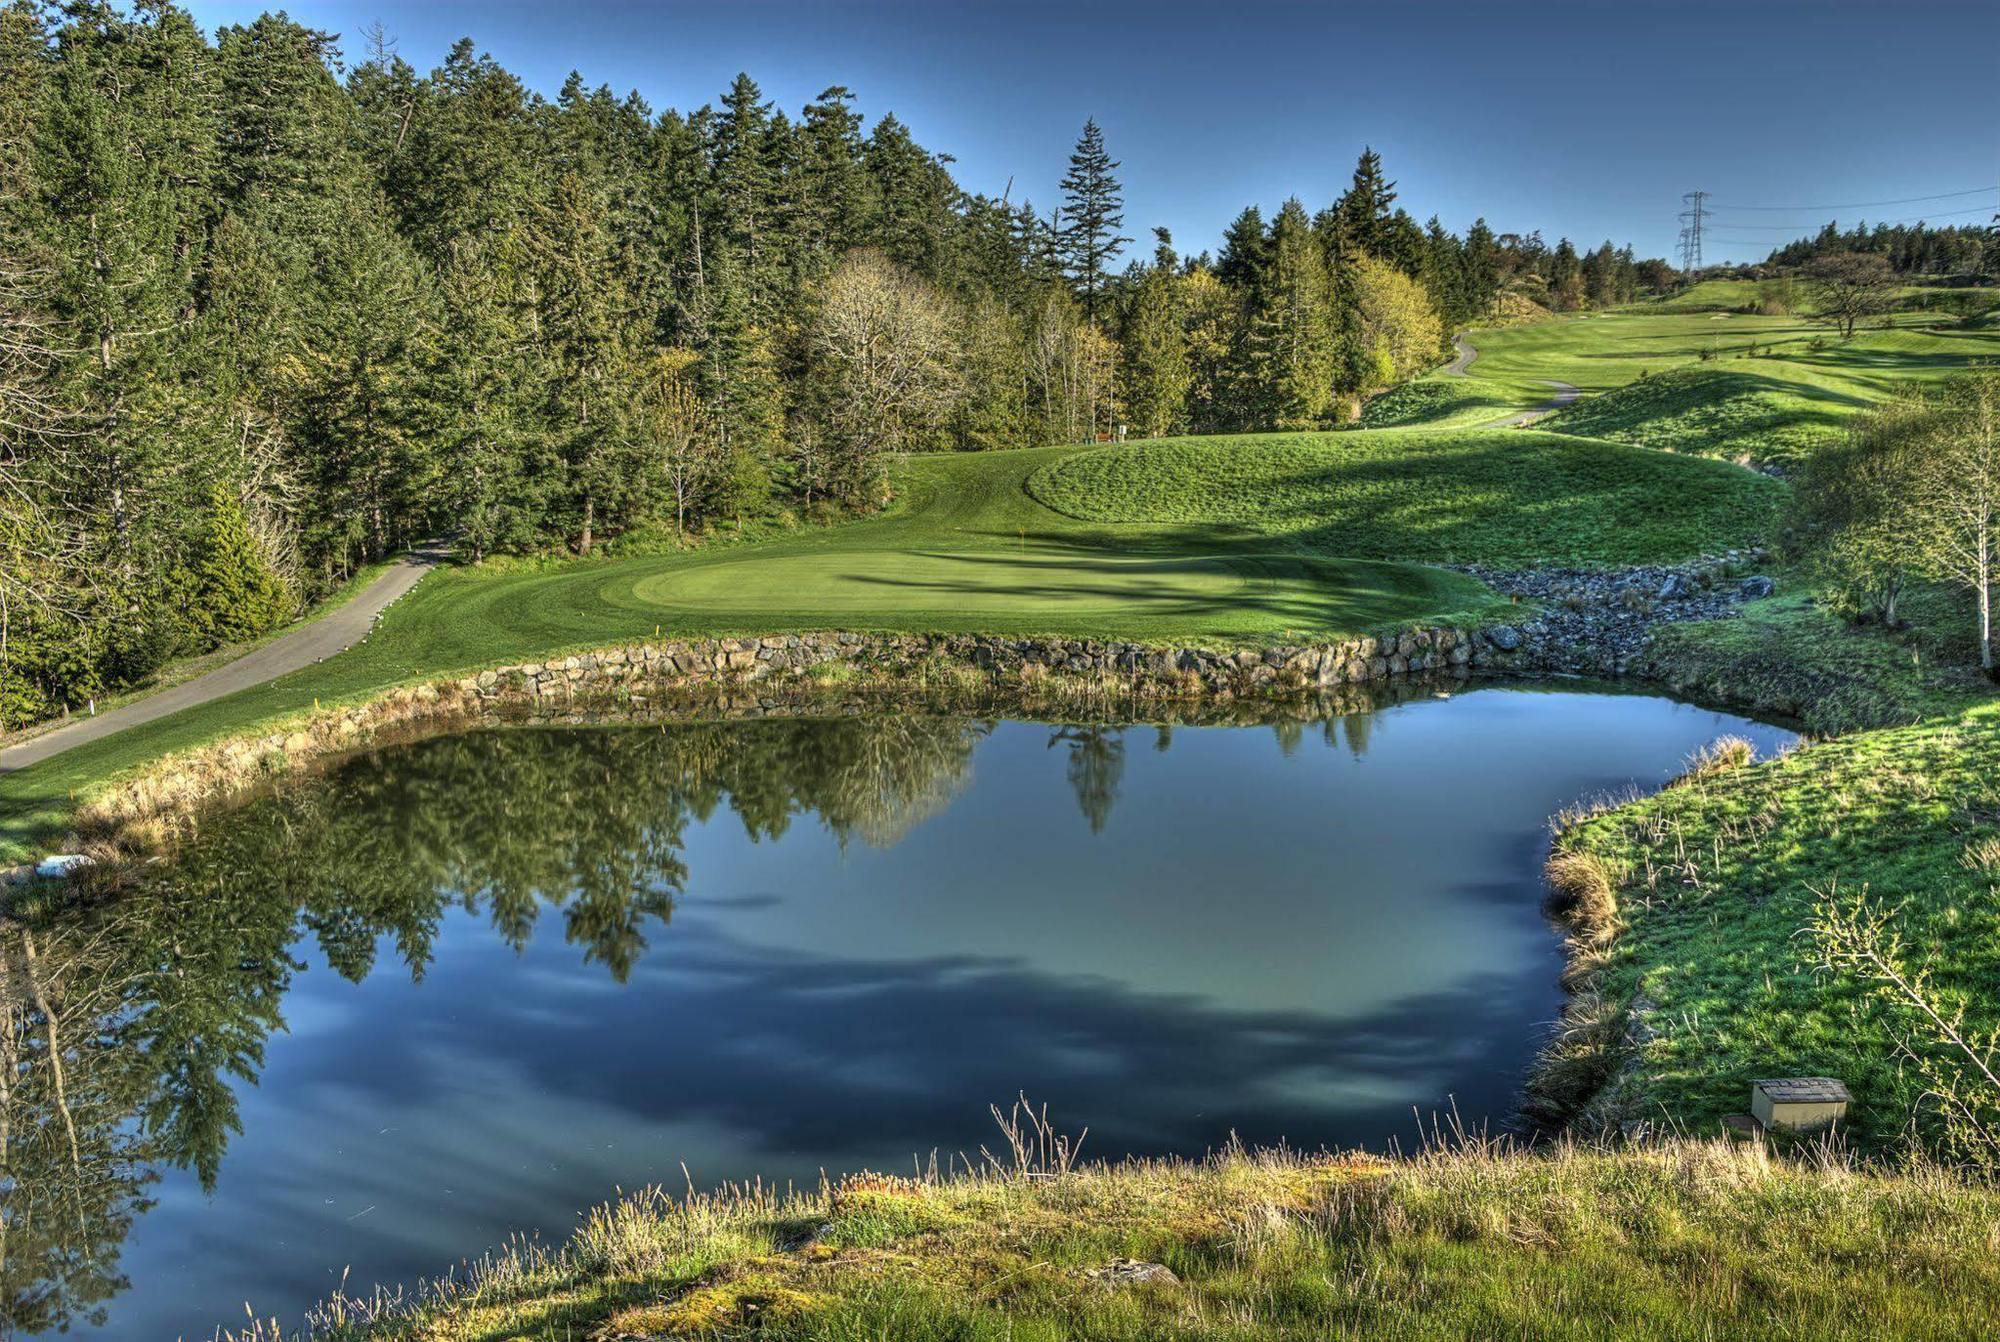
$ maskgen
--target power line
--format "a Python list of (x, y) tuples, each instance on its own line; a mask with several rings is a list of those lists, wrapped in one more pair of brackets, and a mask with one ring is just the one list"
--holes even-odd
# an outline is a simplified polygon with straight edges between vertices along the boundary
[[(1963, 210), (1943, 211), (1894, 219), (1863, 221), (1874, 224), (1890, 225), (1928, 222), (1932, 220), (1966, 216), (1991, 214), (1995, 212), (1995, 206), (1981, 206)], [(1816, 229), (1825, 223), (1838, 221), (1819, 220), (1792, 224), (1759, 224), (1728, 221), (1722, 226), (1737, 230), (1792, 232)], [(1711, 219), (1717, 213), (1727, 212), (1710, 211)]]
[(1678, 216), (1682, 224), (1680, 236), (1680, 248), (1684, 278), (1691, 279), (1703, 266), (1702, 247), (1707, 191), (1696, 190), (1684, 193), (1683, 200), (1689, 207)]
[(1905, 198), (1829, 205), (1785, 206), (1753, 205), (1731, 205), (1725, 202), (1719, 209), (1767, 212), (1804, 212), (1833, 209), (1869, 208), (1955, 198), (2000, 191), (2000, 186), (1989, 185), (1968, 190)]

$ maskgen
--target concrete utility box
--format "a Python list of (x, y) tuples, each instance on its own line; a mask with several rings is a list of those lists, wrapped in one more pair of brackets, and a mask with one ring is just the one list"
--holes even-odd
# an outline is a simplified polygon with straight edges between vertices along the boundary
[(1852, 1097), (1841, 1080), (1825, 1077), (1755, 1080), (1752, 1085), (1751, 1113), (1768, 1131), (1810, 1132), (1825, 1129), (1844, 1117)]

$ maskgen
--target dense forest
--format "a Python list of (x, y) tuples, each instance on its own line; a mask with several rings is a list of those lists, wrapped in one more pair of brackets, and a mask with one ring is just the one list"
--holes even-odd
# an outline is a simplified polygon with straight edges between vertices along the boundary
[(1787, 268), (1798, 267), (1821, 257), (1854, 253), (1882, 256), (1896, 274), (1975, 278), (1988, 273), (2000, 273), (2000, 226), (1977, 225), (1875, 224), (1859, 223), (1844, 231), (1830, 220), (1814, 237), (1798, 239), (1775, 249), (1767, 258), (1766, 265)]
[(57, 713), (138, 681), (168, 659), (256, 636), (412, 539), (443, 534), (465, 559), (679, 542), (708, 530), (881, 504), (886, 454), (1221, 430), (1337, 427), (1370, 395), (1436, 363), (1454, 331), (1515, 290), (1557, 309), (1624, 301), (1672, 274), (1608, 243), (1591, 253), (1474, 225), (1461, 237), (1401, 210), (1378, 156), (1364, 152), (1346, 194), (1314, 213), (1298, 200), (1241, 213), (1215, 255), (1178, 256), (1166, 234), (1131, 252), (1114, 160), (1096, 124), (1085, 125), (1054, 208), (967, 193), (894, 115), (866, 125), (841, 86), (789, 116), (741, 75), (716, 105), (665, 114), (574, 77), (549, 101), (464, 41), (423, 75), (374, 34), (364, 59), (344, 64), (333, 37), (272, 14), (209, 36), (170, 3), (15, 2), (0, 9), (0, 729)]

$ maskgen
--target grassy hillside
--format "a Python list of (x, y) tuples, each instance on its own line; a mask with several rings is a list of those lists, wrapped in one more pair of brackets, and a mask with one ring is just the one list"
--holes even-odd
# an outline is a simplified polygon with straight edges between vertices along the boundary
[(1808, 384), (1779, 379), (1745, 368), (1756, 361), (1740, 360), (1724, 364), (1698, 363), (1644, 378), (1572, 406), (1547, 423), (1553, 431), (1624, 442), (1640, 446), (1792, 467), (1841, 434), (1845, 420), (1868, 402)]
[(1800, 937), (1818, 898), (1834, 891), (1866, 892), (1899, 911), (1900, 928), (1949, 1005), (1964, 1008), (1971, 1029), (2000, 1026), (2000, 785), (2000, 704), (1991, 704), (1905, 728), (1860, 733), (1825, 741), (1775, 763), (1713, 774), (1589, 819), (1562, 837), (1560, 851), (1588, 856), (1610, 877), (1618, 913), (1618, 932), (1594, 988), (1608, 1004), (1638, 1004), (1648, 1042), (1611, 1089), (1623, 1112), (1669, 1118), (1698, 1132), (1746, 1106), (1749, 1081), (1761, 1076), (1834, 1075), (1853, 1090), (1852, 1132), (1866, 1142), (1885, 1146), (1901, 1135), (1923, 1088), (1897, 1047), (1913, 1023), (1854, 982), (1826, 979), (1805, 967), (1809, 949)]
[[(1480, 355), (1472, 370), (1480, 377), (1539, 392), (1541, 379), (1558, 378), (1590, 392), (1602, 392), (1707, 356), (1738, 370), (1781, 381), (1807, 384), (1864, 401), (1878, 400), (1903, 379), (1939, 377), (1978, 359), (2000, 356), (2000, 332), (1914, 315), (1899, 316), (1890, 329), (1864, 330), (1845, 343), (1829, 328), (1797, 316), (1767, 317), (1715, 312), (1668, 313), (1626, 310), (1472, 336)], [(1737, 367), (1734, 359), (1757, 355), (1747, 367)]]
[(1683, 559), (1769, 537), (1784, 491), (1778, 484), (1732, 467), (1535, 432), (1491, 430), (1449, 433), (1361, 433), (1169, 440), (1066, 457), (1029, 477), (1028, 492), (1052, 509), (1089, 522), (1193, 526), (1228, 524), (1342, 555), (1435, 562), (1639, 564)]
[(1670, 625), (1658, 631), (1654, 651), (1671, 679), (1701, 694), (1802, 722), (1809, 731), (1824, 735), (1907, 725), (1951, 716), (1994, 693), (1994, 686), (1977, 672), (1972, 602), (1965, 590), (1921, 583), (1906, 593), (1902, 606), (1907, 625), (1894, 631), (1846, 623), (1815, 602), (1797, 574), (1783, 574), (1788, 594), (1743, 605), (1738, 619)]
[(1369, 401), (1363, 408), (1362, 425), (1367, 428), (1423, 427), (1428, 428), (1460, 428), (1481, 425), (1519, 409), (1510, 390), (1475, 377), (1451, 377), (1435, 376), (1405, 384)]
[(1753, 1150), (1689, 1144), (1614, 1155), (1575, 1149), (1534, 1157), (1467, 1149), (1402, 1162), (1230, 1152), (1210, 1161), (1088, 1167), (1054, 1178), (1006, 1172), (928, 1182), (863, 1176), (799, 1197), (748, 1191), (686, 1200), (649, 1191), (595, 1211), (559, 1252), (517, 1245), (419, 1300), (377, 1311), (364, 1303), (330, 1311), (314, 1338), (450, 1342), (753, 1335), (769, 1339), (1133, 1339), (1623, 1339), (1958, 1339), (2000, 1331), (2000, 1267), (1991, 1250), (2000, 1197), (1925, 1171), (1898, 1175), (1775, 1164)]

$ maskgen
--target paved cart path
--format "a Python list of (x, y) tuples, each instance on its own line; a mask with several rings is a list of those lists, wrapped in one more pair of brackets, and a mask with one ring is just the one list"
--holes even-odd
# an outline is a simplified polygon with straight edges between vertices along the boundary
[(0, 774), (16, 771), (88, 742), (261, 684), (347, 650), (368, 633), (379, 613), (412, 588), (446, 555), (442, 547), (422, 547), (398, 559), (350, 600), (233, 661), (187, 681), (89, 717), (75, 718), (65, 725), (0, 750)]
[[(1544, 380), (1545, 385), (1554, 388), (1556, 393), (1553, 399), (1537, 406), (1481, 423), (1478, 427), (1516, 427), (1531, 424), (1578, 399), (1581, 390), (1570, 384), (1556, 380)], [(1478, 352), (1461, 333), (1454, 341), (1455, 358), (1440, 371), (1446, 376), (1465, 377)]]

